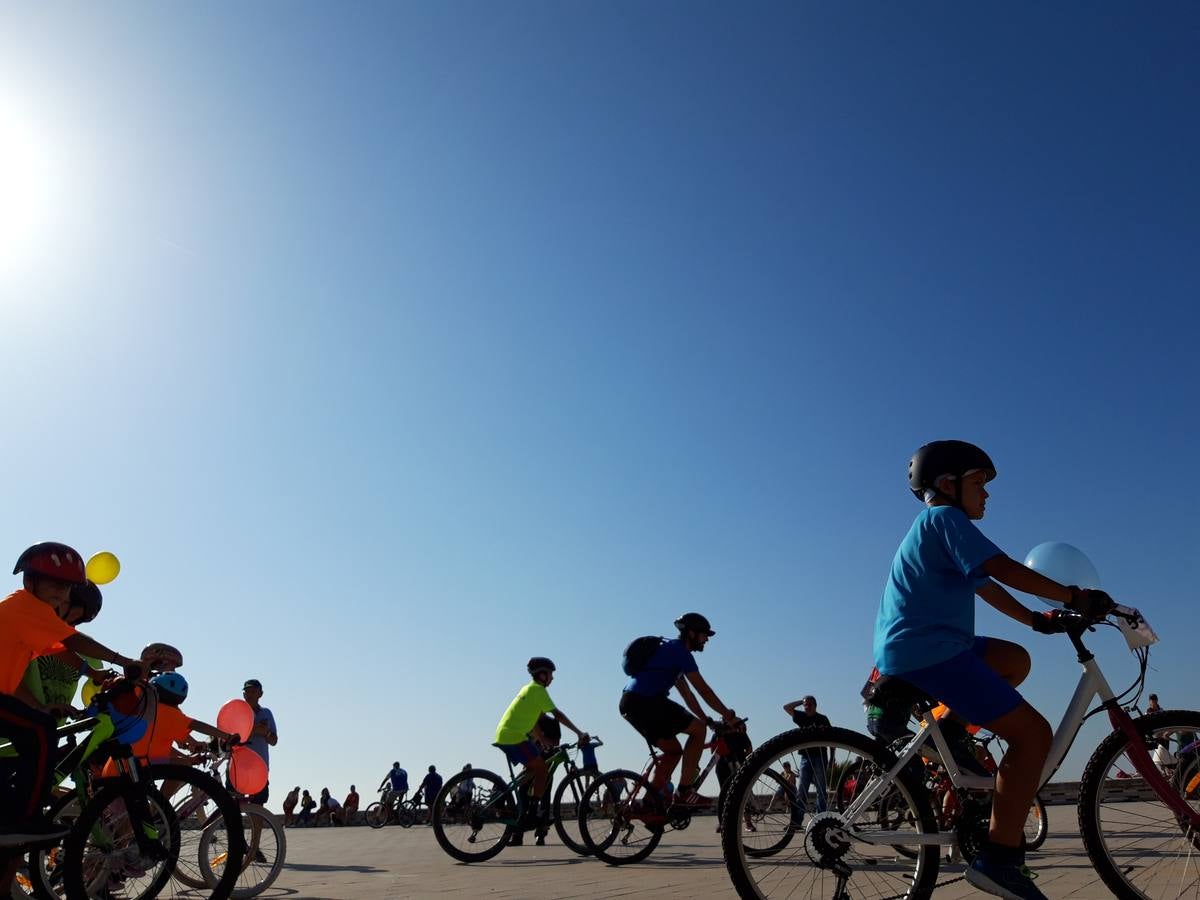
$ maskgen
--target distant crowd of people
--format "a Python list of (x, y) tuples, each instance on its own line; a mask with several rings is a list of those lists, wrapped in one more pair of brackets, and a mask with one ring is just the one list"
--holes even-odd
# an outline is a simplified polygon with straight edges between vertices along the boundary
[[(340, 826), (354, 823), (354, 818), (360, 807), (360, 795), (353, 783), (343, 801), (338, 802), (327, 787), (321, 789), (319, 798), (314, 798), (309, 790), (296, 785), (283, 800), (284, 827), (325, 825)], [(409, 790), (408, 773), (397, 760), (387, 773), (377, 789), (384, 804), (397, 806), (407, 800)], [(422, 804), (430, 806), (442, 787), (444, 781), (434, 765), (430, 765), (426, 774), (412, 798), (414, 806)]]

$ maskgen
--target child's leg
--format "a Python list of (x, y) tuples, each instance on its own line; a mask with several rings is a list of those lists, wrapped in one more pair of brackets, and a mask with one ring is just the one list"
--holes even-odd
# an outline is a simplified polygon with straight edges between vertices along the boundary
[(1046, 720), (1026, 702), (985, 726), (1008, 742), (1008, 750), (1001, 762), (997, 774), (989, 836), (992, 843), (1015, 848), (1021, 846), (1024, 824), (1040, 783), (1041, 774), (1052, 743), (1052, 731)]
[(1031, 659), (1027, 650), (1018, 644), (995, 638), (988, 638), (983, 654), (984, 662), (1014, 688), (1024, 682), (1031, 670)]
[(54, 733), (57, 723), (51, 716), (34, 709), (7, 694), (0, 694), (0, 736), (9, 740), (17, 752), (15, 776), (10, 786), (7, 779), (0, 779), (0, 813), (12, 826), (27, 822), (40, 814), (48, 800), (51, 774), (51, 752), (54, 746)]

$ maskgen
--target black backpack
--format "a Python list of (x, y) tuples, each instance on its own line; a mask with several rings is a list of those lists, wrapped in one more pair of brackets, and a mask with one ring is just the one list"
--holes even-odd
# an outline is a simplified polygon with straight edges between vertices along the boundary
[(645, 669), (653, 655), (664, 642), (665, 637), (649, 635), (636, 638), (625, 648), (622, 659), (622, 671), (629, 676), (635, 676)]

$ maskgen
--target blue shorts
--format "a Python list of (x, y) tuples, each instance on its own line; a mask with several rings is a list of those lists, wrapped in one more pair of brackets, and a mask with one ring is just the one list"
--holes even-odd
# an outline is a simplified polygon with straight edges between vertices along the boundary
[(903, 679), (946, 705), (956, 714), (971, 724), (986, 726), (1017, 708), (1024, 701), (1020, 694), (986, 663), (983, 657), (989, 641), (988, 637), (976, 637), (973, 648), (940, 663), (904, 673), (897, 673), (897, 677)]
[(499, 748), (513, 765), (526, 765), (532, 760), (541, 756), (541, 751), (532, 739), (524, 742), (516, 744), (498, 745)]

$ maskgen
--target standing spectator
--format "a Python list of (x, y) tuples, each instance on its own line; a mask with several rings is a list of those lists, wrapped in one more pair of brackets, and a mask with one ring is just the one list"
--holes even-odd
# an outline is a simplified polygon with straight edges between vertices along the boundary
[(356, 786), (352, 784), (350, 790), (343, 803), (345, 824), (353, 824), (353, 817), (357, 812), (359, 807), (360, 799), (356, 789)]
[[(826, 790), (826, 773), (827, 761), (825, 757), (825, 750), (804, 752), (800, 760), (797, 794), (800, 816), (797, 826), (803, 821), (803, 815), (807, 808), (807, 796), (810, 785), (815, 785), (817, 813), (823, 813), (827, 810)], [(817, 703), (813, 695), (807, 695), (799, 700), (784, 705), (784, 710), (799, 728), (829, 727), (831, 723), (826, 716), (817, 712)]]
[(429, 765), (427, 774), (423, 780), (420, 787), (422, 798), (430, 811), (430, 816), (428, 824), (432, 825), (432, 812), (434, 803), (442, 787), (443, 781), (442, 777), (437, 773), (435, 765)]
[(285, 828), (293, 825), (295, 821), (295, 809), (299, 801), (300, 789), (297, 785), (287, 794), (283, 803), (284, 821)]
[[(269, 765), (269, 746), (277, 745), (277, 730), (273, 715), (269, 709), (259, 704), (263, 693), (261, 682), (257, 679), (252, 678), (245, 681), (243, 687), (243, 696), (254, 712), (254, 723), (249, 740), (245, 744), (253, 750)], [(260, 792), (248, 798), (250, 803), (265, 805), (269, 795), (269, 781)]]
[(1147, 714), (1153, 713), (1161, 711), (1157, 694), (1151, 693), (1148, 698)]
[(298, 823), (301, 825), (311, 825), (313, 821), (313, 815), (312, 810), (318, 805), (309, 792), (306, 788), (302, 793), (301, 804), (301, 811)]

